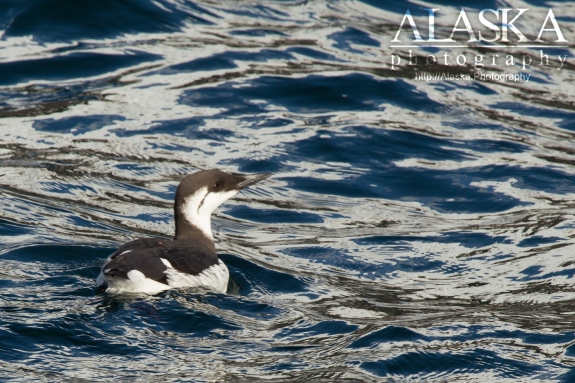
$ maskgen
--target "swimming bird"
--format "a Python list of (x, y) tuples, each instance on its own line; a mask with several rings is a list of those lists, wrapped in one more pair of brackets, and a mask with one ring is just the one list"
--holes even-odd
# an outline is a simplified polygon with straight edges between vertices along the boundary
[(204, 286), (222, 293), (226, 293), (229, 277), (229, 272), (226, 266), (217, 256), (211, 228), (211, 215), (216, 208), (241, 190), (270, 176), (270, 172), (250, 175), (224, 172), (220, 170), (214, 169), (195, 172), (183, 179), (177, 189), (174, 205), (175, 235), (173, 240), (157, 238), (145, 238), (132, 241), (121, 246), (107, 258), (96, 281), (98, 288), (110, 294), (127, 293), (144, 293), (152, 295), (172, 288)]

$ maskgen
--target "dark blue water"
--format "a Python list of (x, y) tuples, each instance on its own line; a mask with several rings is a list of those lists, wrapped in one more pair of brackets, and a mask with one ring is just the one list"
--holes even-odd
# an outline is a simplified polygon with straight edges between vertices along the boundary
[[(400, 48), (390, 44), (408, 7), (427, 38), (427, 10), (413, 2), (343, 1), (75, 1), (0, 1), (0, 381), (219, 381), (408, 382), (572, 382), (575, 378), (575, 160), (573, 20), (570, 2), (532, 2), (517, 26), (533, 41), (551, 6), (568, 43), (558, 44), (553, 31), (544, 33), (550, 48), (473, 45), (467, 47)], [(231, 271), (228, 293), (176, 289), (154, 296), (104, 296), (95, 290), (95, 278), (104, 259), (121, 243), (142, 236), (172, 236), (172, 201), (179, 181), (193, 171), (215, 167), (238, 172), (273, 172), (275, 176), (241, 193), (217, 210), (213, 222), (219, 254)], [(437, 8), (436, 36), (449, 34), (462, 6), (474, 24), (481, 9), (499, 7), (495, 2), (435, 2), (424, 8)], [(483, 74), (530, 74), (530, 81), (475, 80), (474, 56), (485, 55)], [(471, 79), (421, 79), (420, 74), (468, 74)], [(516, 63), (491, 65), (496, 56), (514, 55)], [(533, 64), (522, 70), (521, 55), (532, 55)], [(424, 66), (428, 54), (437, 55), (438, 65)], [(419, 59), (419, 65), (408, 65), (410, 51)], [(540, 65), (540, 54), (548, 54), (550, 65)], [(401, 36), (409, 42), (411, 33), (407, 23)], [(466, 65), (456, 65), (456, 56), (466, 55)], [(443, 65), (443, 53), (449, 53), (450, 65)], [(403, 64), (392, 68), (394, 54)], [(567, 55), (562, 66), (556, 55)]]

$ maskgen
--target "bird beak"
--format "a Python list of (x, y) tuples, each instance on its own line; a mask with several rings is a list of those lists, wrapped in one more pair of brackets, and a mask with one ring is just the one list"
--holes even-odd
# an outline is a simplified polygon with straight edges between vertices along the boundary
[(235, 174), (240, 180), (240, 181), (236, 187), (236, 189), (240, 190), (256, 183), (271, 176), (273, 174), (271, 173), (261, 173), (257, 174), (252, 174), (248, 175), (242, 174)]

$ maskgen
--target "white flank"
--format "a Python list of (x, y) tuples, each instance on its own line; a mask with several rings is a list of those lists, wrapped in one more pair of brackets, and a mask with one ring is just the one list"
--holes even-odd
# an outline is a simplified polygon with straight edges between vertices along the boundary
[(219, 292), (224, 293), (227, 291), (229, 276), (229, 271), (225, 264), (220, 260), (218, 260), (218, 264), (211, 266), (196, 276), (184, 273), (172, 268), (168, 268), (164, 273), (166, 274), (168, 282), (170, 288), (193, 287), (199, 287), (201, 286), (211, 288)]
[(167, 268), (164, 273), (167, 277), (167, 285), (148, 278), (138, 270), (133, 270), (127, 273), (128, 279), (120, 277), (114, 277), (100, 273), (97, 279), (97, 285), (108, 284), (106, 292), (110, 294), (127, 293), (143, 293), (153, 295), (172, 288), (193, 287), (206, 287), (222, 293), (227, 291), (229, 276), (229, 272), (225, 264), (219, 259), (218, 264), (211, 266), (198, 275), (192, 275), (181, 272), (173, 268), (168, 260), (160, 258)]
[(141, 272), (137, 270), (132, 270), (127, 273), (128, 278), (105, 276), (108, 286), (106, 293), (112, 294), (123, 293), (143, 293), (153, 295), (166, 290), (170, 289), (170, 286), (153, 280), (148, 278)]
[(186, 220), (199, 229), (207, 236), (213, 239), (211, 227), (211, 215), (215, 209), (238, 192), (237, 190), (233, 190), (225, 192), (213, 192), (209, 193), (207, 188), (203, 187), (191, 196), (185, 199), (184, 203), (180, 207), (181, 210)]

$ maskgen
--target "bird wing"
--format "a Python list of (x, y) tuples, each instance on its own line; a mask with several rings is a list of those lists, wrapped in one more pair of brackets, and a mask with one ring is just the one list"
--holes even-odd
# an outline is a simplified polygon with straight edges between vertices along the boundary
[(140, 271), (145, 277), (158, 282), (167, 284), (167, 280), (164, 272), (167, 268), (165, 264), (161, 261), (160, 256), (162, 250), (159, 246), (155, 248), (148, 248), (132, 250), (127, 250), (112, 257), (104, 266), (102, 271), (104, 275), (129, 279), (128, 272), (135, 270)]
[[(217, 255), (214, 251), (210, 251), (204, 247), (196, 245), (192, 243), (183, 243), (165, 249), (161, 254), (161, 258), (164, 259), (176, 270), (183, 273), (193, 275), (198, 275), (203, 271), (219, 262)], [(185, 242), (183, 241), (173, 241), (176, 242)]]
[(127, 243), (121, 246), (112, 254), (111, 254), (110, 258), (114, 258), (119, 255), (127, 251), (131, 251), (140, 250), (158, 247), (165, 243), (171, 241), (167, 240), (158, 238), (140, 238), (142, 239), (137, 239)]
[(198, 275), (204, 270), (218, 263), (217, 255), (214, 251), (188, 241), (169, 241), (147, 238), (130, 242), (122, 246), (110, 256), (110, 260), (103, 266), (103, 274), (128, 279), (128, 273), (133, 270), (139, 270), (145, 277), (161, 283), (168, 284), (165, 272), (170, 267), (185, 274)]

